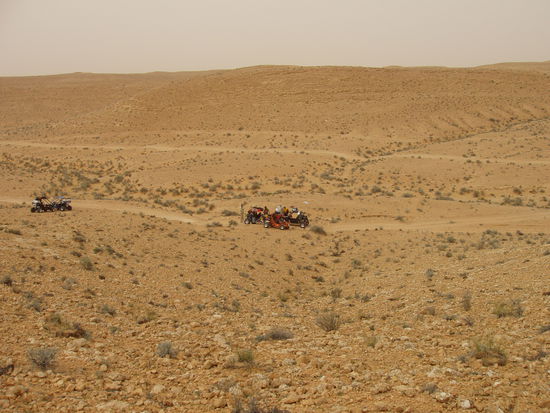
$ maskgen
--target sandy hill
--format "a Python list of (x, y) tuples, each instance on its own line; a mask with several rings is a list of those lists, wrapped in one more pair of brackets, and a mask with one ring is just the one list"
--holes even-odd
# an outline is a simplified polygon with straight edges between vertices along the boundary
[(360, 137), (420, 141), (450, 138), (520, 122), (524, 120), (547, 117), (550, 109), (550, 80), (545, 74), (534, 71), (515, 72), (503, 70), (424, 68), (385, 68), (379, 69), (340, 67), (271, 67), (267, 66), (191, 75), (181, 74), (157, 74), (122, 76), (77, 74), (42, 78), (4, 78), (0, 87), (3, 97), (0, 124), (5, 133), (32, 136), (143, 131), (197, 130), (234, 131), (238, 130), (316, 133), (352, 133)]
[(528, 71), (535, 71), (547, 73), (550, 73), (550, 61), (546, 61), (542, 62), (511, 62), (480, 66), (477, 68), (483, 68), (497, 70), (505, 70)]

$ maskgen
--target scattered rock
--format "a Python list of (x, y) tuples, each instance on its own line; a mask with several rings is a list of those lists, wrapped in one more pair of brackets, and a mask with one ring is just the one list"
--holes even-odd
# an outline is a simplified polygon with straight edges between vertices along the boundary
[(473, 407), (471, 402), (469, 400), (465, 399), (458, 401), (458, 406), (462, 409), (470, 409)]
[(389, 384), (383, 383), (376, 385), (373, 391), (374, 394), (380, 394), (385, 393), (391, 391), (392, 387)]
[(214, 408), (222, 408), (227, 406), (227, 403), (225, 399), (221, 398), (218, 398), (214, 400), (213, 405)]
[(153, 386), (150, 392), (151, 394), (155, 395), (159, 394), (163, 392), (165, 388), (165, 386), (161, 384), (157, 384)]
[(18, 397), (22, 395), (28, 391), (28, 390), (25, 386), (21, 385), (15, 385), (7, 388), (5, 392), (7, 398), (13, 398)]
[(443, 391), (435, 393), (435, 396), (434, 396), (436, 400), (442, 403), (445, 403), (451, 400), (452, 396), (450, 393), (444, 392)]
[(293, 404), (298, 402), (301, 400), (300, 396), (294, 393), (291, 393), (285, 398), (281, 401), (285, 404)]
[(96, 407), (97, 410), (108, 411), (121, 411), (129, 408), (129, 406), (130, 406), (128, 402), (115, 400), (111, 400), (111, 401), (98, 404)]

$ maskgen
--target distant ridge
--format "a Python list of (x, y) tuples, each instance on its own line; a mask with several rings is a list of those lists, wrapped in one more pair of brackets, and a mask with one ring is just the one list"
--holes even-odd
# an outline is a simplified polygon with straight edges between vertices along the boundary
[(530, 71), (534, 71), (541, 72), (550, 73), (550, 60), (540, 62), (507, 62), (488, 65), (479, 66), (476, 68), (487, 69), (507, 70)]

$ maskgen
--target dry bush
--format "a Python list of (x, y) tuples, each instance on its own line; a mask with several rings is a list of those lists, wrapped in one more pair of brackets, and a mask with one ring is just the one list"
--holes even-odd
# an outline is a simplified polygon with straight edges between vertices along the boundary
[(74, 322), (70, 322), (62, 318), (58, 313), (54, 313), (47, 318), (45, 325), (46, 330), (53, 332), (56, 336), (60, 337), (83, 338), (90, 339), (90, 333), (83, 328), (79, 323)]
[(237, 357), (237, 361), (242, 363), (253, 364), (254, 362), (254, 354), (252, 350), (250, 349), (241, 349), (236, 352)]
[(472, 342), (473, 347), (470, 355), (475, 358), (481, 360), (484, 366), (490, 366), (496, 364), (502, 366), (507, 363), (507, 357), (503, 349), (494, 342), (493, 338), (489, 337), (485, 337), (483, 338), (475, 338)]
[(101, 313), (105, 314), (109, 314), (110, 316), (114, 316), (116, 313), (116, 309), (106, 304), (105, 304), (101, 306), (100, 311)]
[(12, 286), (13, 284), (13, 280), (10, 275), (4, 275), (0, 281), (1, 284), (8, 286)]
[(311, 226), (310, 230), (315, 233), (319, 235), (327, 235), (327, 234), (323, 227), (316, 225), (312, 226)]
[(44, 348), (35, 348), (28, 351), (28, 356), (30, 360), (34, 365), (42, 370), (47, 370), (53, 367), (55, 357), (57, 353), (57, 349), (53, 348), (46, 347)]
[(291, 331), (285, 328), (277, 327), (275, 327), (268, 331), (266, 334), (258, 336), (257, 339), (258, 341), (273, 340), (285, 340), (293, 338), (293, 335)]
[(370, 347), (374, 348), (377, 342), (378, 342), (378, 338), (375, 336), (370, 336), (365, 338), (365, 344), (369, 347)]
[(340, 317), (337, 313), (333, 312), (325, 312), (318, 316), (315, 321), (316, 325), (317, 325), (327, 332), (334, 331), (338, 329), (342, 323)]
[(157, 355), (162, 358), (166, 357), (167, 356), (172, 359), (177, 357), (178, 351), (169, 340), (158, 344), (157, 349)]
[(89, 257), (85, 256), (82, 256), (80, 260), (81, 265), (85, 270), (90, 271), (94, 269), (93, 263)]
[(519, 300), (515, 299), (509, 299), (511, 300), (497, 302), (494, 307), (493, 312), (498, 318), (509, 316), (519, 317), (523, 315), (523, 308)]
[(462, 306), (465, 311), (469, 311), (471, 309), (471, 305), (472, 297), (470, 292), (468, 291), (466, 292), (465, 292), (462, 298)]

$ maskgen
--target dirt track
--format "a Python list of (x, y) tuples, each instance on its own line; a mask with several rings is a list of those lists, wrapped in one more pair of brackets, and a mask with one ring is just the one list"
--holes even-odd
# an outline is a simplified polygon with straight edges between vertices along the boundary
[[(499, 211), (492, 215), (464, 217), (458, 217), (446, 219), (416, 219), (410, 222), (404, 221), (398, 221), (393, 217), (389, 216), (382, 220), (380, 215), (376, 215), (371, 218), (335, 224), (328, 224), (325, 228), (331, 233), (350, 231), (385, 229), (386, 230), (428, 231), (439, 232), (451, 231), (462, 232), (482, 232), (489, 228), (493, 228), (501, 230), (515, 230), (520, 223), (522, 230), (530, 232), (539, 231), (543, 228), (550, 228), (550, 210), (534, 210), (530, 208), (516, 208), (513, 212), (505, 211)], [(170, 211), (138, 205), (122, 201), (110, 200), (85, 200), (73, 199), (74, 208), (101, 210), (138, 214), (198, 225), (207, 225), (209, 220), (190, 216), (176, 211)], [(0, 197), (0, 202), (8, 203), (25, 204), (29, 203), (28, 199), (20, 198)]]
[(210, 152), (219, 153), (223, 152), (242, 153), (270, 153), (293, 154), (304, 154), (343, 158), (347, 160), (371, 161), (395, 158), (412, 158), (416, 160), (429, 159), (438, 159), (465, 162), (502, 163), (506, 164), (533, 165), (550, 165), (550, 161), (546, 160), (533, 160), (509, 158), (489, 158), (467, 157), (439, 154), (415, 152), (398, 152), (388, 155), (367, 158), (347, 153), (327, 150), (323, 150), (276, 148), (245, 148), (222, 146), (179, 146), (157, 145), (72, 145), (49, 143), (44, 143), (21, 140), (17, 141), (0, 141), (0, 146), (32, 147), (36, 148), (59, 149), (79, 149), (90, 148), (104, 150), (145, 150), (163, 152), (190, 152), (194, 151), (199, 152)]

